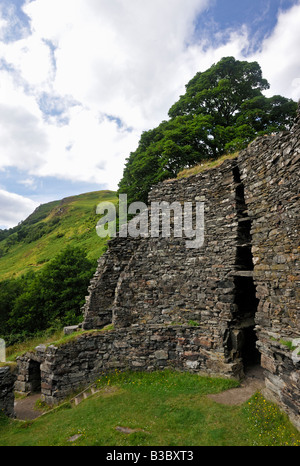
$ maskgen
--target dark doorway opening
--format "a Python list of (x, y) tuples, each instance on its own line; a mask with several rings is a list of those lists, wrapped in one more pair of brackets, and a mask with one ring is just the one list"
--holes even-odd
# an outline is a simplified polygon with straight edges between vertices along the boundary
[(252, 366), (260, 364), (260, 354), (256, 347), (257, 337), (254, 329), (255, 325), (250, 327), (246, 327), (243, 331), (243, 336), (244, 342), (241, 351), (241, 355), (244, 365), (244, 370), (246, 371)]
[[(236, 210), (238, 223), (237, 234), (237, 242), (234, 277), (235, 293), (235, 303), (234, 320), (232, 326), (232, 330), (235, 336), (235, 357), (241, 358), (245, 373), (250, 366), (260, 364), (260, 354), (256, 346), (257, 338), (255, 330), (255, 317), (259, 301), (256, 297), (256, 287), (253, 278), (253, 272), (254, 268), (252, 252), (252, 237), (251, 232), (252, 226), (252, 222), (249, 216), (245, 199), (244, 186), (242, 182), (238, 165), (233, 170), (235, 184), (236, 206)], [(237, 340), (236, 335), (239, 335)]]
[(241, 358), (244, 366), (244, 371), (249, 367), (260, 363), (260, 353), (256, 347), (257, 337), (255, 330), (255, 316), (259, 300), (256, 297), (256, 288), (253, 281), (253, 277), (249, 276), (234, 276), (235, 290), (235, 307), (236, 311), (234, 317), (234, 328), (239, 329), (240, 335), (240, 342), (237, 351), (237, 356)]
[(36, 361), (32, 360), (29, 363), (29, 380), (30, 392), (33, 393), (37, 393), (41, 392), (41, 374), (40, 363)]

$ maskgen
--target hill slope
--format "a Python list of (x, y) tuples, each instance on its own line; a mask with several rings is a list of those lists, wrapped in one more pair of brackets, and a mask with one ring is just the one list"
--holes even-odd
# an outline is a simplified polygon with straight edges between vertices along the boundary
[(16, 277), (27, 272), (31, 269), (38, 270), (68, 245), (74, 245), (86, 248), (88, 259), (98, 259), (105, 250), (106, 240), (97, 236), (95, 228), (99, 217), (96, 213), (96, 208), (99, 203), (105, 201), (117, 203), (117, 195), (112, 191), (96, 191), (66, 198), (39, 206), (26, 220), (16, 227), (7, 231), (0, 231), (0, 281), (7, 278)]

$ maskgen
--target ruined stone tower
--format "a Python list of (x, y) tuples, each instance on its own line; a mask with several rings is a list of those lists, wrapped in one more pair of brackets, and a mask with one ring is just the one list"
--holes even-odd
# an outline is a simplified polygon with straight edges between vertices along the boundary
[[(38, 364), (42, 395), (48, 403), (57, 402), (77, 387), (95, 379), (99, 373), (114, 369), (155, 370), (167, 367), (207, 374), (241, 378), (250, 364), (260, 364), (265, 372), (266, 393), (282, 406), (296, 426), (300, 427), (300, 357), (294, 347), (300, 336), (299, 276), (299, 195), (300, 121), (299, 115), (291, 131), (258, 138), (235, 159), (226, 161), (220, 166), (182, 180), (171, 180), (154, 186), (149, 195), (149, 203), (155, 201), (204, 202), (204, 242), (201, 248), (187, 249), (186, 238), (171, 237), (117, 238), (110, 241), (108, 251), (101, 257), (84, 306), (83, 332), (73, 341), (60, 346), (38, 347), (35, 353), (28, 353), (19, 359), (19, 374), (16, 386), (18, 390), (28, 391), (31, 383), (29, 367), (33, 360)], [(113, 327), (102, 329), (112, 322)]]

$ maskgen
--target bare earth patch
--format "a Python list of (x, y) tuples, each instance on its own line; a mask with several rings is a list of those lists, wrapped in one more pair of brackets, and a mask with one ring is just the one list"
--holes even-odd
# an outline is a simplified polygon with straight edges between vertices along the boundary
[(218, 394), (211, 394), (207, 397), (218, 403), (229, 405), (239, 405), (243, 403), (249, 399), (254, 393), (263, 389), (265, 384), (264, 385), (263, 369), (259, 366), (255, 366), (246, 373), (245, 379), (241, 383), (240, 387), (232, 389), (227, 390)]
[(14, 409), (16, 418), (22, 420), (32, 420), (40, 416), (41, 416), (42, 412), (38, 410), (35, 409), (35, 403), (40, 399), (41, 395), (39, 392), (38, 394), (34, 394), (26, 396), (25, 398), (21, 399), (15, 401)]

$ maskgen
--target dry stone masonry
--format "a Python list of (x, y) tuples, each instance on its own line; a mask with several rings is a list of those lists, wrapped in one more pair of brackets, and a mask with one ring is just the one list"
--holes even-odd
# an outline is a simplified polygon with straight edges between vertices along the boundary
[(10, 417), (14, 417), (15, 413), (14, 412), (14, 386), (16, 379), (17, 375), (16, 370), (16, 365), (1, 365), (0, 368), (0, 412), (4, 413), (5, 415)]
[(266, 394), (280, 404), (297, 427), (300, 428), (300, 356), (293, 346), (300, 337), (299, 279), (299, 189), (300, 121), (298, 116), (292, 131), (258, 138), (235, 159), (226, 161), (221, 166), (182, 180), (171, 180), (153, 187), (149, 195), (149, 202), (204, 202), (204, 245), (200, 248), (186, 248), (186, 238), (170, 237), (115, 238), (109, 242), (108, 251), (100, 258), (97, 270), (89, 288), (83, 312), (82, 332), (74, 333), (74, 338), (64, 344), (38, 347), (34, 353), (27, 353), (18, 359), (19, 373), (16, 388), (20, 391), (40, 390), (45, 401), (50, 404), (56, 403), (101, 375), (115, 369), (150, 370), (170, 368), (204, 374), (242, 378), (249, 365), (261, 364), (265, 371)]
[(300, 426), (300, 357), (293, 357), (295, 347), (300, 346), (297, 342), (300, 336), (299, 255), (300, 248), (299, 237), (299, 210), (300, 119), (299, 115), (292, 131), (269, 137), (263, 137), (253, 143), (240, 155), (239, 162), (242, 181), (245, 187), (245, 198), (248, 209), (248, 214), (252, 221), (252, 249), (254, 265), (254, 280), (258, 302), (258, 307), (255, 318), (258, 341), (257, 345), (261, 354), (261, 364), (264, 368), (267, 393), (281, 404), (298, 427)]

